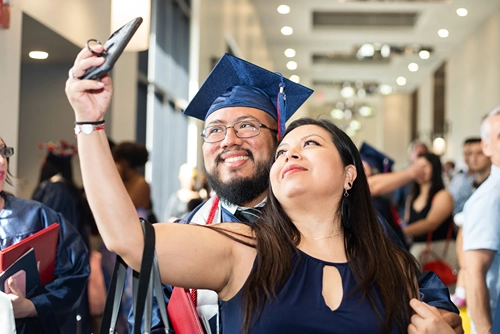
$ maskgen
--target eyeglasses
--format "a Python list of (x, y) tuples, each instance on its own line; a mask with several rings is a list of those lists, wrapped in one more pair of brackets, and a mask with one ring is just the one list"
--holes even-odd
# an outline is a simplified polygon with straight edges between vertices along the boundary
[(10, 147), (3, 147), (1, 148), (0, 149), (0, 155), (4, 157), (4, 158), (8, 158), (14, 154), (14, 148)]
[(248, 120), (235, 122), (232, 126), (218, 125), (206, 127), (203, 131), (201, 135), (206, 143), (213, 143), (221, 141), (226, 137), (228, 127), (229, 128), (233, 128), (235, 135), (240, 138), (248, 138), (258, 136), (262, 128), (267, 129), (273, 132), (277, 132), (277, 129), (272, 129), (267, 126), (256, 121)]

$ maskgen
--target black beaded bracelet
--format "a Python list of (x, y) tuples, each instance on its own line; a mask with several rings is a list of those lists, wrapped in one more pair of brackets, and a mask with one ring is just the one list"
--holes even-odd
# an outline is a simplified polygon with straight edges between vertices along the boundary
[(84, 122), (75, 122), (75, 125), (83, 125), (87, 124), (92, 125), (101, 125), (105, 124), (105, 120), (101, 120), (101, 121), (88, 122), (82, 121)]

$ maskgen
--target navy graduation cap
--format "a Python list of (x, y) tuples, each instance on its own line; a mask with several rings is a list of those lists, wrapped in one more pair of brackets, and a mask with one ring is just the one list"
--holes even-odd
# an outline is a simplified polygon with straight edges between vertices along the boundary
[(250, 107), (259, 109), (271, 115), (278, 123), (278, 137), (280, 138), (285, 129), (285, 123), (306, 100), (312, 94), (313, 90), (284, 78), (281, 74), (272, 72), (229, 54), (225, 54), (218, 62), (185, 110), (184, 114), (203, 120), (216, 110), (227, 107)]
[(384, 173), (392, 171), (392, 167), (394, 163), (394, 160), (377, 150), (373, 147), (365, 142), (364, 141), (359, 151), (360, 152), (361, 160), (366, 161), (372, 168), (376, 168), (379, 172)]

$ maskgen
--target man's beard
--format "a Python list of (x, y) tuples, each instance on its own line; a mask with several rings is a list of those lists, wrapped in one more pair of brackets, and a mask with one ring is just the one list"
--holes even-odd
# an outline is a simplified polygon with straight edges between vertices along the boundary
[[(261, 161), (256, 164), (255, 172), (249, 177), (237, 177), (226, 183), (221, 181), (218, 168), (214, 168), (214, 172), (211, 173), (205, 169), (205, 173), (209, 184), (219, 197), (233, 204), (239, 205), (250, 202), (266, 191), (268, 190), (270, 166), (269, 162), (265, 161)], [(253, 155), (248, 158), (253, 160)], [(218, 158), (216, 164), (220, 162)]]

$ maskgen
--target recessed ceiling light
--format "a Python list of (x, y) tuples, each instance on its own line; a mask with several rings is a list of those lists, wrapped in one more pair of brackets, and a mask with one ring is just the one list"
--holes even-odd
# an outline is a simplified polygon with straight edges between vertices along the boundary
[(281, 33), (284, 35), (289, 36), (287, 35), (292, 35), (293, 33), (293, 28), (292, 28), (288, 26), (285, 26), (281, 28)]
[(438, 35), (443, 38), (445, 38), (449, 36), (449, 31), (446, 29), (441, 29), (438, 31)]
[(368, 106), (361, 106), (358, 110), (361, 116), (366, 117), (372, 116), (373, 112), (373, 109)]
[(458, 8), (456, 11), (457, 15), (461, 17), (463, 17), (467, 16), (468, 12), (466, 8)]
[(289, 61), (286, 65), (286, 67), (290, 70), (296, 70), (297, 68), (297, 63), (294, 61)]
[(295, 49), (289, 48), (285, 50), (284, 53), (286, 57), (291, 58), (295, 57), (296, 53)]
[(382, 84), (380, 85), (379, 86), (379, 90), (382, 95), (387, 95), (391, 94), (393, 90), (391, 86), (386, 84)]
[(405, 85), (407, 81), (405, 77), (398, 77), (396, 80), (397, 84), (401, 86), (404, 86)]
[(419, 65), (415, 63), (411, 63), (408, 65), (408, 69), (412, 72), (417, 72), (419, 68)]
[(356, 131), (361, 129), (361, 123), (357, 120), (352, 120), (349, 125), (350, 127), (351, 128)]
[(29, 57), (33, 59), (41, 59), (41, 60), (49, 58), (48, 57), (48, 53), (44, 51), (33, 51), (29, 52)]
[(292, 82), (299, 83), (300, 81), (300, 77), (297, 75), (293, 75), (289, 78)]
[(281, 5), (277, 7), (277, 11), (281, 14), (286, 14), (290, 13), (290, 7), (286, 5)]
[(390, 56), (391, 49), (389, 45), (388, 44), (384, 44), (384, 46), (383, 44), (380, 50), (381, 55), (385, 58)]
[(335, 119), (340, 120), (344, 118), (344, 111), (340, 109), (336, 108), (334, 108), (330, 113), (331, 117)]
[(421, 50), (419, 53), (420, 58), (423, 59), (429, 59), (430, 57), (430, 52), (426, 50)]

